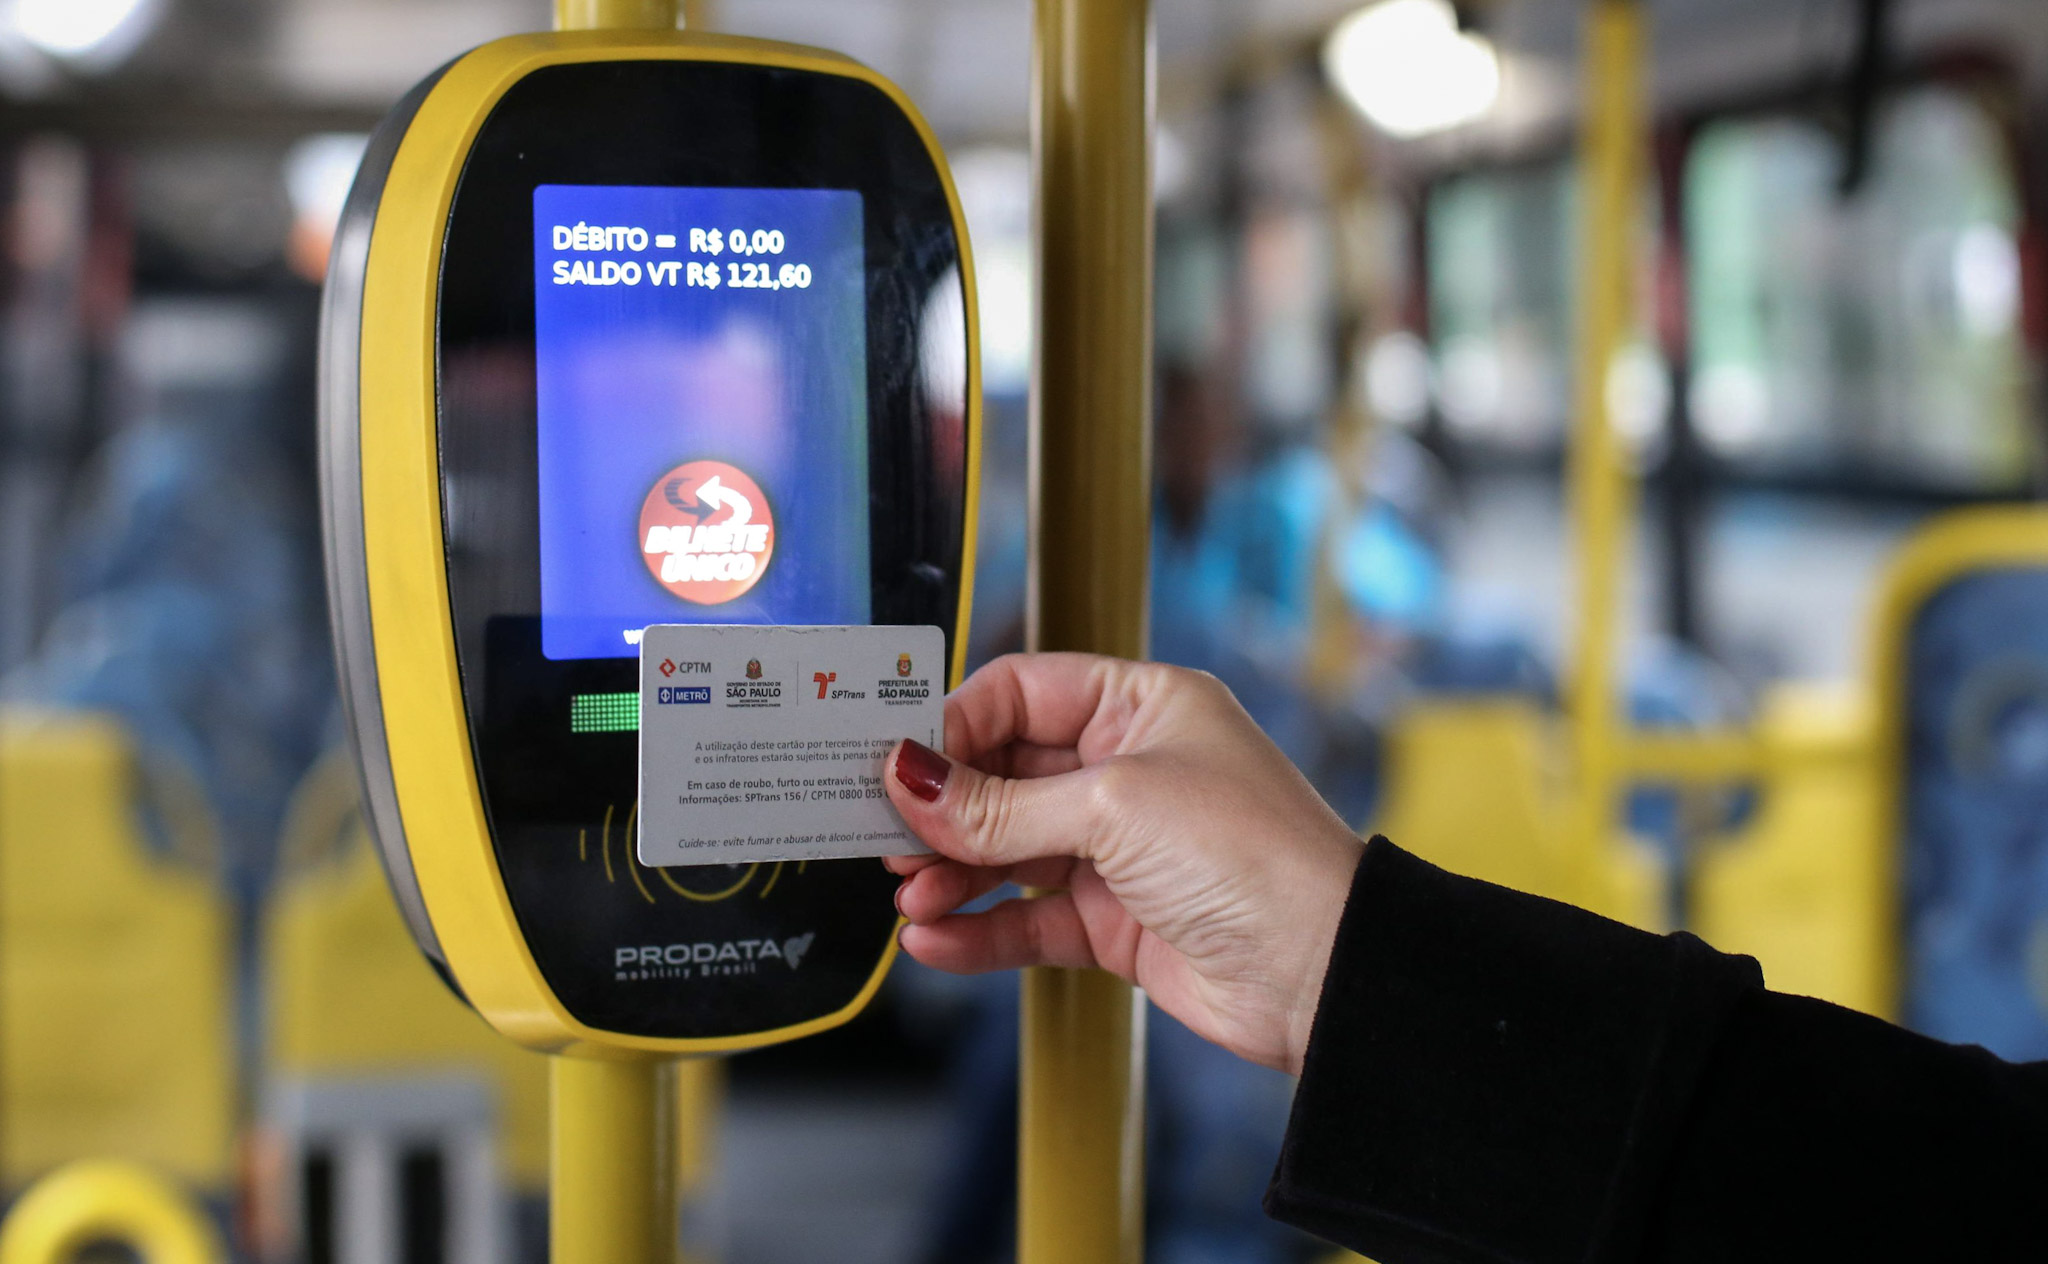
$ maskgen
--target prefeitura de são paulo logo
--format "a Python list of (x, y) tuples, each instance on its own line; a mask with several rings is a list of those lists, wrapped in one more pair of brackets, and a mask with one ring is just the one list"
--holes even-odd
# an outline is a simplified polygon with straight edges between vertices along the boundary
[(696, 604), (715, 605), (735, 600), (759, 582), (772, 557), (775, 536), (773, 518), (766, 496), (750, 477), (731, 465), (702, 459), (683, 464), (662, 475), (647, 495), (639, 518), (642, 558), (656, 579), (677, 596)]

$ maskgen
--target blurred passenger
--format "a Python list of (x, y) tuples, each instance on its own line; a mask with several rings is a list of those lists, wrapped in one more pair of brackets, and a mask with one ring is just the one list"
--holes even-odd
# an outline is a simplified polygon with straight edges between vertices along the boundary
[[(1321, 719), (1301, 675), (1320, 522), (1330, 503), (1315, 461), (1291, 452), (1236, 479), (1227, 470), (1242, 461), (1242, 445), (1231, 443), (1228, 407), (1216, 372), (1169, 361), (1160, 371), (1156, 458), (1159, 488), (1152, 547), (1151, 649), (1154, 659), (1211, 672), (1247, 698), (1260, 726), (1301, 766), (1315, 768), (1322, 759)], [(1283, 1132), (1291, 1085), (1286, 1077), (1227, 1056), (1155, 1009), (1147, 1031), (1148, 1257), (1159, 1264), (1278, 1261), (1299, 1258), (1309, 1249), (1305, 1240), (1262, 1216), (1243, 1178), (1263, 1167)]]
[(1168, 362), (1161, 370), (1155, 455), (1160, 483), (1152, 544), (1151, 653), (1156, 660), (1207, 671), (1229, 684), (1261, 727), (1299, 767), (1313, 771), (1323, 765), (1322, 722), (1303, 671), (1313, 621), (1316, 574), (1325, 532), (1337, 508), (1336, 481), (1325, 457), (1303, 444), (1274, 440), (1262, 444), (1234, 431), (1224, 385), (1214, 372), (1191, 364)]
[(72, 511), (59, 573), (61, 607), (34, 656), (4, 684), (8, 697), (111, 712), (130, 725), (145, 761), (173, 761), (203, 788), (222, 828), (228, 881), (249, 901), (263, 888), (287, 797), (320, 750), (333, 714), (333, 680), (325, 621), (311, 437), (312, 308), (309, 293), (260, 300), (157, 300), (139, 305), (127, 335), (122, 367), (136, 406), (108, 439)]
[(1227, 458), (1227, 425), (1214, 380), (1191, 365), (1168, 363), (1159, 374), (1155, 459), (1158, 490), (1151, 543), (1150, 650), (1154, 658), (1214, 672), (1222, 667), (1228, 637), (1221, 625), (1229, 618), (1234, 579), (1232, 560), (1224, 536), (1213, 527), (1213, 503), (1221, 465)]
[(968, 669), (1024, 647), (1024, 614), (1029, 545), (1027, 489), (1028, 481), (1028, 406), (1022, 396), (989, 394), (985, 397), (974, 567), (973, 617), (969, 631)]

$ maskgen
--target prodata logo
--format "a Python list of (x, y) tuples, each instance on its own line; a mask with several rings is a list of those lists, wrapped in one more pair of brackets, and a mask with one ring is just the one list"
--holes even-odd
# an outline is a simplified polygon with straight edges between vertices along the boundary
[(769, 961), (779, 961), (794, 973), (817, 939), (814, 930), (780, 940), (771, 938), (644, 945), (619, 945), (613, 948), (615, 981), (712, 978), (758, 974)]
[(775, 532), (772, 512), (763, 491), (747, 474), (723, 462), (700, 460), (679, 465), (659, 478), (644, 499), (639, 526), (642, 558), (654, 578), (679, 598), (704, 606), (728, 603), (749, 591), (764, 574), (773, 553)]

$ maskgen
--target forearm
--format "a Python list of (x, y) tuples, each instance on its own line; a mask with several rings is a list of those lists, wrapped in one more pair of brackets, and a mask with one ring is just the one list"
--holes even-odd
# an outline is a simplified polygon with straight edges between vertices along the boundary
[(1823, 1002), (1765, 992), (1754, 962), (1717, 953), (1688, 936), (1654, 937), (1561, 905), (1444, 873), (1376, 840), (1360, 867), (1332, 959), (1287, 1142), (1267, 1202), (1274, 1215), (1391, 1264), (1421, 1261), (1717, 1261), (1971, 1252), (1983, 1258), (2048, 1251), (2048, 1065), (2007, 1065), (1981, 1050), (1944, 1045)]
[(1653, 1207), (1643, 1258), (1664, 1264), (1778, 1258), (2038, 1259), (2048, 1257), (2048, 1064), (2007, 1064), (1979, 1048), (1947, 1045), (1814, 999), (1759, 992), (1740, 1001), (1695, 1092)]
[(1706, 1064), (1715, 1037), (1740, 997), (1762, 987), (1754, 961), (1717, 954), (1690, 936), (1651, 936), (1574, 908), (1442, 872), (1376, 839), (1359, 867), (1329, 970), (1286, 1144), (1267, 1203), (1274, 1215), (1391, 1264), (1426, 1261), (1631, 1259), (1646, 1230), (1653, 1185), (1680, 1130), (1679, 1114)]

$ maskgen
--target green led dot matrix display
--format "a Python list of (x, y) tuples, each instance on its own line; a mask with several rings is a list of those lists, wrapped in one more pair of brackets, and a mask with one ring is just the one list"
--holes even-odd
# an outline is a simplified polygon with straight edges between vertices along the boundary
[(637, 691), (572, 695), (571, 733), (619, 732), (638, 731), (640, 700)]

